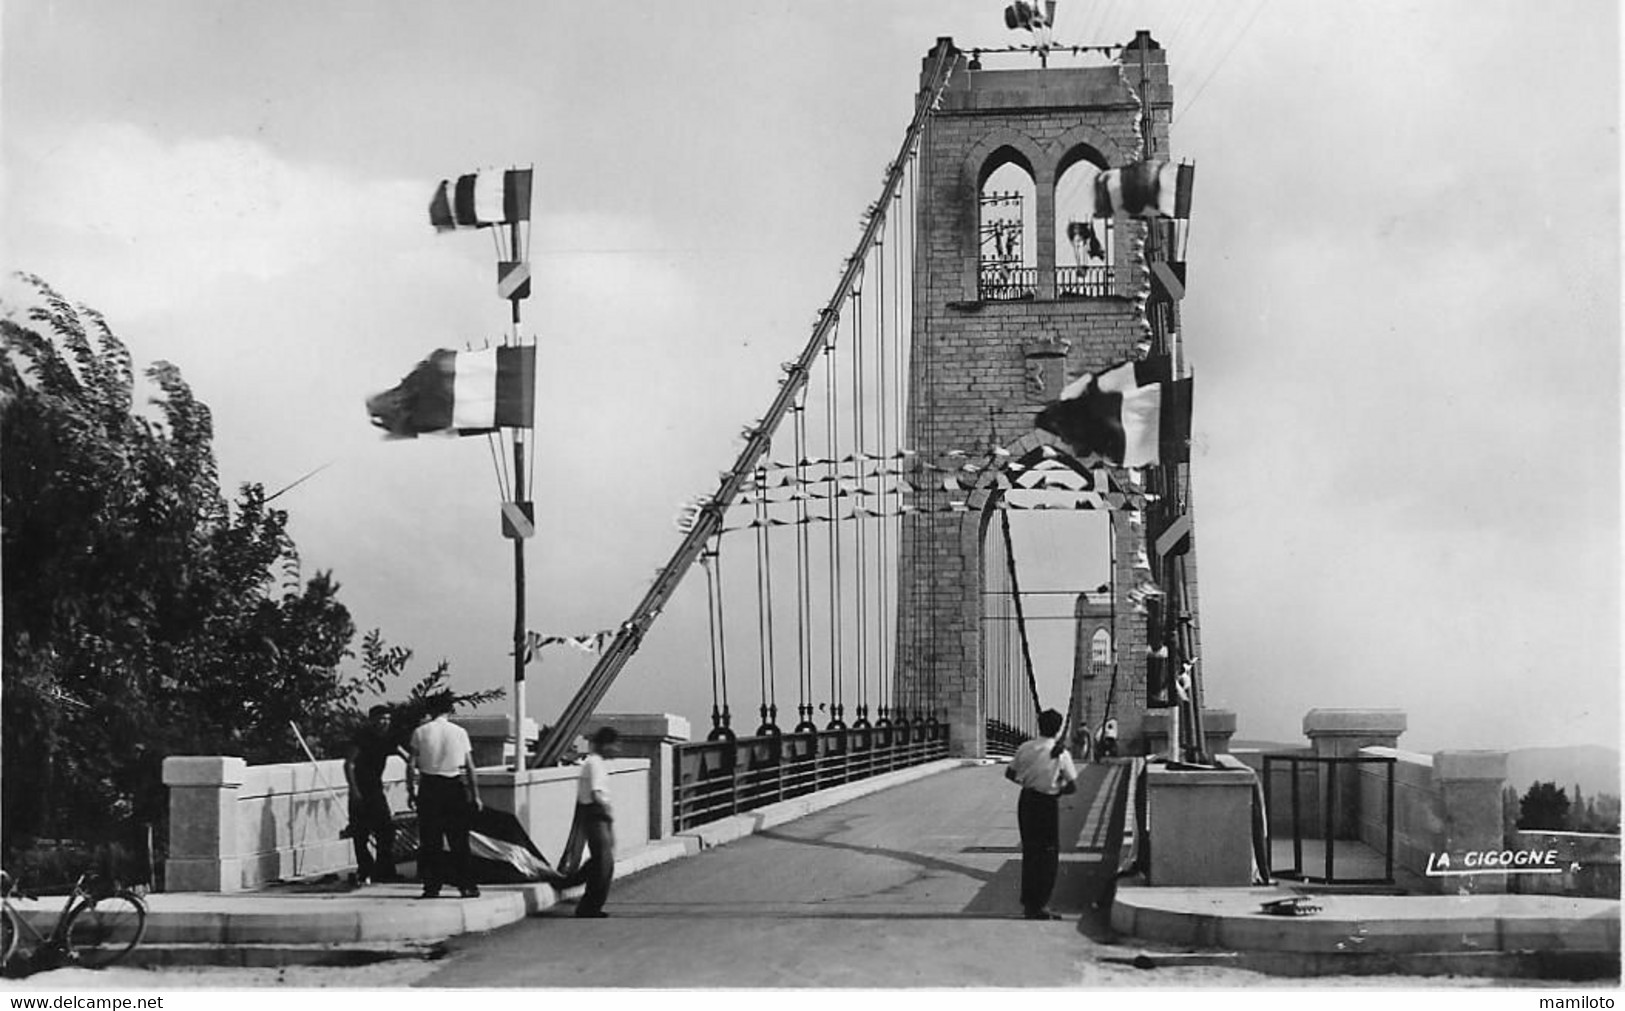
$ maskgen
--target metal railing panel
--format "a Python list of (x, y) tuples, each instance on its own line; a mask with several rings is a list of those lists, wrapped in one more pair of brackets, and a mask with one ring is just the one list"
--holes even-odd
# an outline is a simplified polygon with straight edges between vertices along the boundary
[(919, 740), (911, 733), (874, 728), (679, 744), (674, 749), (678, 780), (674, 788), (673, 830), (682, 831), (744, 811), (945, 757), (948, 741), (946, 726), (924, 727)]
[[(1329, 884), (1390, 885), (1394, 883), (1394, 800), (1396, 759), (1390, 756), (1364, 756), (1265, 755), (1262, 760), (1266, 810), (1275, 810), (1276, 766), (1287, 766), (1289, 785), (1289, 823), (1292, 834), (1293, 864), (1287, 868), (1274, 867), (1271, 847), (1271, 878), (1292, 878)], [(1340, 771), (1344, 766), (1386, 765), (1384, 809), (1386, 846), (1383, 877), (1337, 877), (1335, 867)], [(1324, 855), (1323, 878), (1313, 878), (1305, 872), (1303, 856), (1304, 828), (1301, 770), (1306, 765), (1314, 775), (1314, 792), (1319, 808)]]

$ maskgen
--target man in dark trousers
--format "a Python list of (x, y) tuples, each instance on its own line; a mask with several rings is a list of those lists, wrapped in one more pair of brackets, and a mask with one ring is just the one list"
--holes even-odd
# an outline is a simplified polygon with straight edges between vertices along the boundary
[(1022, 787), (1017, 810), (1023, 858), (1022, 867), (1021, 903), (1026, 919), (1052, 920), (1061, 918), (1047, 907), (1058, 873), (1059, 851), (1058, 801), (1060, 795), (1076, 792), (1077, 771), (1071, 757), (1056, 740), (1065, 718), (1052, 708), (1037, 717), (1040, 736), (1021, 744), (1005, 776)]
[[(469, 830), (474, 813), (482, 807), (470, 739), (465, 731), (448, 720), (454, 705), (449, 694), (433, 699), (428, 710), (429, 718), (413, 732), (410, 745), (412, 760), (408, 768), (409, 798), (415, 798), (420, 823), (419, 876), (423, 886), (422, 899), (437, 898), (448, 876), (464, 898), (479, 897), (480, 891), (474, 881), (469, 851)], [(449, 870), (442, 857), (442, 844), (450, 853)]]
[(394, 829), (391, 810), (381, 781), (388, 759), (393, 755), (403, 755), (401, 735), (391, 726), (391, 709), (385, 705), (376, 705), (369, 710), (367, 720), (351, 738), (344, 765), (348, 789), (349, 828), (356, 858), (356, 881), (358, 885), (399, 881), (393, 858)]
[(603, 909), (614, 873), (613, 807), (610, 799), (607, 761), (619, 754), (618, 733), (612, 726), (598, 728), (591, 738), (591, 751), (583, 762), (578, 785), (575, 823), (583, 835), (592, 856), (559, 887), (564, 888), (585, 884), (585, 893), (576, 907), (575, 917), (600, 918), (609, 916)]

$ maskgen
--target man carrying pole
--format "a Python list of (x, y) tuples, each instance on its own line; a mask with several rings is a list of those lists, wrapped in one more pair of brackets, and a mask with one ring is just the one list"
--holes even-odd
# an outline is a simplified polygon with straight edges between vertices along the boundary
[(1024, 918), (1035, 920), (1056, 920), (1061, 918), (1047, 908), (1058, 874), (1059, 858), (1059, 796), (1076, 792), (1077, 770), (1060, 739), (1064, 718), (1057, 710), (1049, 709), (1038, 715), (1039, 736), (1024, 743), (1018, 748), (1005, 776), (1022, 787), (1017, 812), (1022, 849), (1022, 873), (1021, 900)]

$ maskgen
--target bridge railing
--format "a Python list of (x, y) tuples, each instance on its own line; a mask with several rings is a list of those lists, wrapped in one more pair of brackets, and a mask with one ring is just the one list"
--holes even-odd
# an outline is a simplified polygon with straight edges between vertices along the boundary
[(948, 730), (944, 724), (925, 724), (909, 727), (891, 726), (757, 736), (675, 745), (674, 749), (678, 771), (673, 807), (673, 831), (682, 831), (734, 814), (948, 756)]

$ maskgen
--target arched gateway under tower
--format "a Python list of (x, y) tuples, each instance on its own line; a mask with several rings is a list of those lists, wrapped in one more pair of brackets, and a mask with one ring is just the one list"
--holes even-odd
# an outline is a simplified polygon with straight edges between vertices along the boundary
[[(1072, 460), (1064, 443), (1034, 426), (1035, 415), (1070, 379), (1133, 358), (1146, 335), (1143, 294), (1151, 284), (1142, 251), (1147, 224), (1133, 217), (1095, 218), (1094, 175), (1151, 157), (1169, 160), (1170, 91), (1165, 53), (1143, 32), (1115, 61), (1100, 66), (985, 70), (962, 52), (920, 150), (908, 426), (910, 443), (923, 459), (937, 460), (962, 450), (967, 466), (961, 478), (916, 480), (917, 510), (904, 525), (901, 542), (896, 697), (936, 699), (956, 754), (985, 754), (989, 708), (985, 608), (989, 550), (999, 550), (996, 511), (1039, 460), (1073, 469), (1111, 515), (1108, 531), (1112, 571), (1103, 593), (1080, 594), (1075, 610), (1083, 657), (1071, 670), (1071, 699), (1044, 700), (1096, 733), (1107, 716), (1117, 719), (1123, 751), (1144, 751), (1147, 728), (1147, 615), (1131, 598), (1147, 537), (1133, 506), (1143, 501), (1130, 471)], [(1196, 633), (1195, 548), (1185, 554), (1185, 610), (1193, 647)], [(930, 68), (952, 40), (942, 39), (925, 63)], [(1096, 662), (1104, 645), (1113, 663)]]

